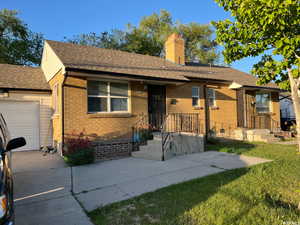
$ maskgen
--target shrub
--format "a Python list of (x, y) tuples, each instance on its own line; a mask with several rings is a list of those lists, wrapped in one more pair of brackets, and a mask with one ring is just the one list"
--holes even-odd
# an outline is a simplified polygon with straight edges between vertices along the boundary
[(75, 166), (93, 163), (95, 159), (95, 156), (94, 149), (91, 142), (88, 138), (84, 138), (82, 134), (76, 136), (74, 135), (71, 137), (66, 139), (66, 148), (64, 151), (64, 159), (67, 164), (71, 166)]

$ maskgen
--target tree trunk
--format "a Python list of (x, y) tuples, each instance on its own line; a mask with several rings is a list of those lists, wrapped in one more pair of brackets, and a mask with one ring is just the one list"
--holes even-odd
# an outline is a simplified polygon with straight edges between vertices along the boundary
[(297, 141), (298, 143), (298, 150), (300, 153), (300, 96), (299, 85), (300, 79), (298, 78), (293, 78), (291, 71), (291, 69), (288, 69), (289, 81), (290, 79), (291, 94), (293, 102), (294, 109), (296, 120)]

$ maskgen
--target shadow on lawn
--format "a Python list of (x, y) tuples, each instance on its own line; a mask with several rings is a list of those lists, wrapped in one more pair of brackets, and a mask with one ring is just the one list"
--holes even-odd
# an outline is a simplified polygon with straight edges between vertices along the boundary
[(209, 138), (206, 145), (206, 151), (218, 151), (225, 152), (229, 153), (242, 154), (246, 152), (251, 150), (257, 146), (253, 143), (229, 139), (223, 139), (225, 138), (220, 139), (214, 138)]
[[(90, 215), (94, 223), (100, 225), (108, 224), (123, 225), (139, 224), (144, 225), (152, 224), (177, 225), (219, 224), (235, 224), (239, 220), (246, 217), (255, 208), (259, 208), (261, 204), (267, 207), (288, 211), (295, 215), (299, 215), (295, 205), (283, 201), (280, 196), (268, 191), (264, 191), (263, 195), (258, 191), (254, 191), (262, 186), (258, 185), (250, 188), (251, 182), (255, 182), (262, 172), (278, 170), (279, 165), (273, 165), (273, 169), (267, 170), (263, 164), (257, 168), (244, 168), (229, 170), (197, 179), (166, 187), (153, 192), (144, 194), (138, 197), (103, 207), (92, 212)], [(259, 151), (264, 152), (273, 148), (273, 147), (264, 148), (264, 144), (256, 143), (250, 143), (239, 141), (225, 140), (211, 140), (207, 145), (207, 151), (216, 151), (241, 154), (254, 150), (258, 147), (261, 147)], [(217, 159), (211, 158), (217, 165), (222, 165), (222, 157)], [(240, 163), (242, 166), (244, 162), (237, 159), (232, 163)], [(237, 210), (234, 202), (240, 203), (241, 207)], [(282, 152), (280, 156), (290, 151), (289, 149)], [(224, 222), (217, 223), (215, 219), (219, 219)], [(245, 178), (244, 175), (248, 176), (249, 173), (249, 177)], [(275, 151), (276, 155), (279, 152)], [(267, 217), (269, 215), (262, 215)]]

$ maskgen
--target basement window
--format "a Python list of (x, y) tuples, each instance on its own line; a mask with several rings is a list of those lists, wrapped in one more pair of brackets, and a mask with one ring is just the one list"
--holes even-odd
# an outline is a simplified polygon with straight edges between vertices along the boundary
[(268, 93), (257, 93), (256, 96), (256, 105), (255, 103), (256, 108), (256, 112), (259, 113), (269, 113), (270, 111), (270, 94)]
[(88, 83), (88, 113), (109, 112), (128, 112), (128, 83), (107, 82), (105, 81), (97, 81), (89, 80)]

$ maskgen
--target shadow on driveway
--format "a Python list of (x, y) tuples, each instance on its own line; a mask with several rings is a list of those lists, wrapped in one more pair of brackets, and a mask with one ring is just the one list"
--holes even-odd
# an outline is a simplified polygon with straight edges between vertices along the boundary
[(91, 225), (91, 223), (86, 215), (78, 203), (71, 194), (71, 168), (66, 166), (64, 162), (60, 156), (56, 154), (48, 154), (44, 156), (40, 151), (25, 151), (23, 152), (13, 152), (13, 156), (12, 160), (14, 176), (14, 189), (16, 220), (16, 225), (70, 225)]

